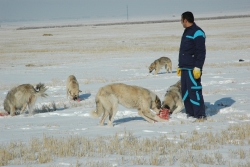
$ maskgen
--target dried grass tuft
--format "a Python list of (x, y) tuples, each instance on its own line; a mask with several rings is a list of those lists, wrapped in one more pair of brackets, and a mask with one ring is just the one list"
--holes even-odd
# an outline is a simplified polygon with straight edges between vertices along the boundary
[[(125, 130), (112, 136), (99, 136), (95, 138), (90, 138), (82, 136), (73, 136), (57, 138), (45, 135), (41, 139), (37, 138), (32, 138), (27, 144), (19, 142), (11, 142), (0, 146), (0, 165), (43, 164), (49, 163), (58, 158), (74, 157), (82, 159), (83, 158), (94, 158), (100, 160), (90, 160), (86, 163), (76, 162), (76, 166), (100, 166), (104, 167), (112, 166), (112, 163), (105, 159), (105, 157), (115, 155), (118, 157), (116, 161), (120, 164), (147, 165), (152, 165), (159, 166), (167, 164), (170, 165), (175, 165), (176, 163), (187, 164), (194, 166), (199, 166), (199, 164), (218, 165), (226, 165), (225, 156), (218, 151), (212, 151), (217, 150), (224, 145), (230, 145), (242, 147), (248, 145), (250, 140), (249, 123), (242, 123), (237, 125), (232, 125), (225, 130), (223, 130), (217, 133), (207, 132), (200, 132), (196, 130), (192, 131), (191, 135), (182, 135), (179, 137), (174, 136), (174, 140), (169, 140), (166, 135), (164, 135), (152, 138), (138, 138), (133, 135), (133, 133)], [(247, 160), (249, 156), (249, 151), (240, 148), (229, 152), (228, 155), (231, 159), (241, 160), (241, 163), (235, 163), (230, 166), (249, 164)]]
[(54, 36), (51, 34), (43, 34), (43, 36)]

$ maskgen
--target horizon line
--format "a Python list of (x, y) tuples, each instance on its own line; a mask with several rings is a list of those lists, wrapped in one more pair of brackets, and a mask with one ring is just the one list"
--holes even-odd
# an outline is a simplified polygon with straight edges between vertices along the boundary
[[(63, 25), (45, 26), (39, 26), (21, 27), (20, 27), (15, 30), (20, 30), (37, 29), (53, 28), (57, 28), (74, 27), (91, 26), (104, 26), (121, 25), (139, 24), (146, 24), (161, 23), (165, 23), (178, 22), (181, 20), (174, 19), (172, 20), (160, 20), (142, 21), (130, 21), (132, 22), (126, 21), (122, 22), (106, 23), (87, 24), (79, 24)], [(237, 15), (223, 16), (205, 17), (195, 18), (195, 20), (215, 20), (222, 19), (239, 18), (243, 18), (250, 17), (250, 14), (245, 14), (247, 15)]]

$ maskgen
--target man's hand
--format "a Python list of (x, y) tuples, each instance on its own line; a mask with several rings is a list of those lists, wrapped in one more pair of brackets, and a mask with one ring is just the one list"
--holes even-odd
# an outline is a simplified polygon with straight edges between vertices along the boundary
[(195, 67), (193, 70), (193, 74), (195, 79), (199, 79), (201, 75), (201, 73), (200, 68)]
[(181, 76), (181, 69), (179, 68), (177, 68), (177, 76)]

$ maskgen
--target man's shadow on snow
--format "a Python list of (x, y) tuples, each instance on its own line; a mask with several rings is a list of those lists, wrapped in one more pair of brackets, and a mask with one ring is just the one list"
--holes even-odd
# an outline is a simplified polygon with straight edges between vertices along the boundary
[(208, 103), (210, 102), (205, 102), (206, 112), (207, 116), (212, 116), (217, 114), (220, 110), (221, 109), (226, 108), (231, 106), (235, 103), (235, 99), (234, 101), (231, 97), (225, 97), (216, 101), (215, 102), (214, 104)]

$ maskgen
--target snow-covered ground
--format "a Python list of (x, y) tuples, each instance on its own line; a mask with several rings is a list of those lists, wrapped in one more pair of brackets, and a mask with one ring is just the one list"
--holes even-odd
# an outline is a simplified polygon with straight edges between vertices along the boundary
[[(169, 86), (177, 82), (180, 78), (175, 74), (178, 63), (178, 50), (183, 30), (181, 24), (176, 22), (172, 23), (102, 26), (92, 26), (65, 28), (19, 30), (3, 28), (0, 30), (0, 111), (3, 111), (3, 102), (7, 93), (12, 87), (25, 83), (36, 84), (40, 82), (45, 83), (48, 88), (47, 92), (49, 96), (45, 98), (38, 98), (36, 105), (36, 113), (30, 116), (26, 113), (21, 115), (0, 117), (0, 151), (11, 142), (18, 142), (29, 143), (32, 138), (42, 139), (45, 135), (60, 139), (70, 137), (80, 136), (94, 139), (100, 136), (110, 137), (116, 134), (123, 135), (125, 131), (130, 131), (138, 140), (159, 138), (165, 135), (165, 139), (176, 142), (185, 141), (185, 137), (191, 136), (195, 132), (199, 133), (212, 132), (212, 134), (219, 134), (233, 125), (249, 126), (250, 116), (249, 110), (250, 104), (250, 40), (250, 18), (236, 18), (232, 19), (206, 20), (195, 22), (206, 32), (207, 55), (203, 71), (202, 82), (208, 120), (201, 123), (194, 123), (186, 118), (185, 110), (171, 117), (168, 122), (150, 124), (138, 115), (137, 111), (120, 106), (114, 122), (114, 127), (98, 125), (99, 119), (90, 118), (89, 112), (95, 107), (95, 96), (99, 88), (110, 83), (122, 83), (144, 87), (153, 91), (163, 100), (165, 93)], [(250, 148), (250, 139), (247, 135), (242, 145), (232, 144), (220, 144), (215, 150), (199, 150), (198, 155), (204, 153), (219, 152), (224, 163), (211, 164), (207, 163), (183, 163), (177, 158), (178, 152), (173, 155), (173, 162), (168, 160), (164, 161), (164, 166), (235, 166), (249, 166)], [(27, 163), (20, 161), (9, 161), (9, 166), (76, 166), (80, 164), (84, 165), (90, 159), (94, 161), (106, 162), (113, 166), (138, 166), (127, 159), (136, 157), (116, 153), (105, 156), (81, 157), (71, 156), (62, 158), (55, 156), (52, 161), (41, 165), (36, 161)], [(66, 99), (66, 78), (72, 74), (76, 76), (82, 90), (80, 102), (73, 102)], [(173, 73), (166, 73), (163, 68), (157, 75), (149, 74), (148, 67), (153, 61), (162, 56), (168, 56), (173, 62)], [(232, 151), (242, 149), (247, 158), (240, 158), (232, 155)], [(53, 102), (56, 106), (56, 111), (46, 112), (43, 106), (53, 107)], [(186, 149), (187, 154), (195, 149)], [(53, 36), (42, 36), (49, 33)], [(243, 58), (243, 62), (238, 61)], [(0, 156), (4, 157), (2, 152)]]

